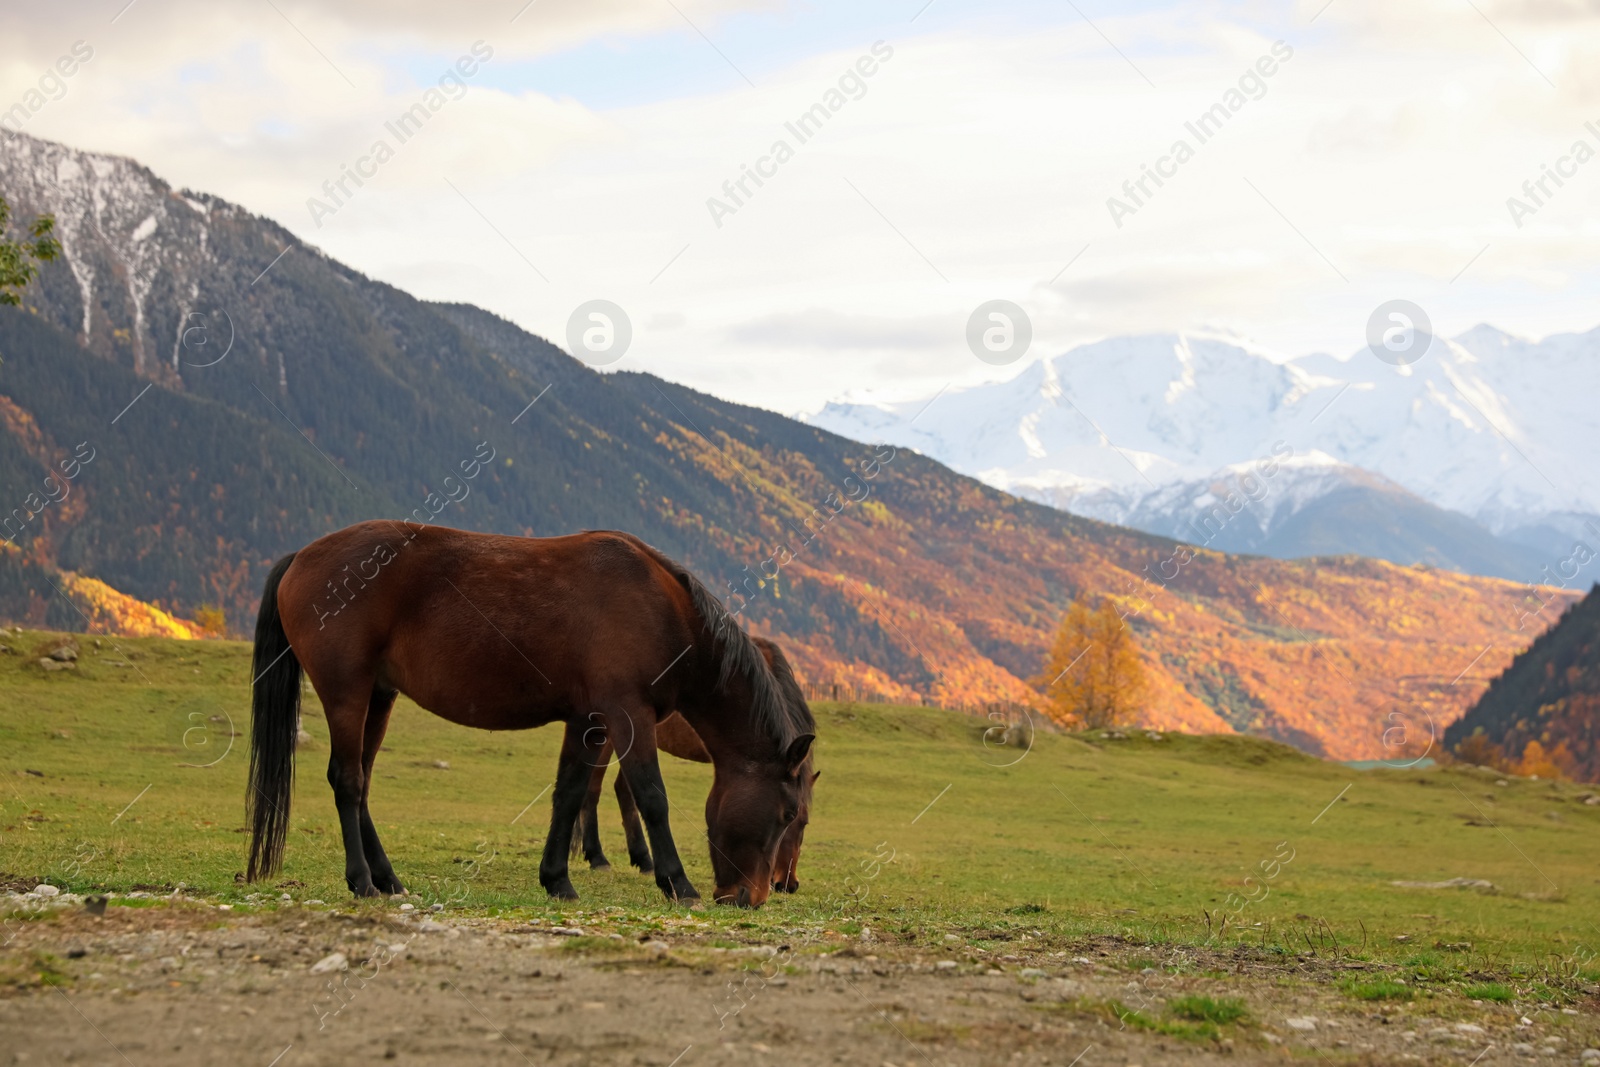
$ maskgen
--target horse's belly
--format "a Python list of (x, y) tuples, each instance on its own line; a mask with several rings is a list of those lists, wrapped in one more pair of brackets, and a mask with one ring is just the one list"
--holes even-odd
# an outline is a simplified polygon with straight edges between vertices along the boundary
[(448, 699), (427, 701), (412, 698), (422, 708), (448, 721), (459, 725), (494, 731), (532, 729), (558, 720), (564, 717), (549, 709), (536, 709), (526, 702), (515, 705), (493, 704), (486, 705), (469, 700), (454, 700)]
[(532, 729), (557, 720), (558, 716), (532, 714), (526, 709), (494, 708), (488, 709), (469, 704), (461, 707), (424, 707), (438, 716), (459, 725), (494, 731)]
[(532, 688), (509, 684), (497, 685), (480, 675), (477, 679), (454, 677), (445, 679), (407, 678), (400, 671), (384, 670), (381, 683), (396, 689), (424, 709), (450, 722), (474, 728), (499, 731), (536, 728), (566, 717), (563, 705)]

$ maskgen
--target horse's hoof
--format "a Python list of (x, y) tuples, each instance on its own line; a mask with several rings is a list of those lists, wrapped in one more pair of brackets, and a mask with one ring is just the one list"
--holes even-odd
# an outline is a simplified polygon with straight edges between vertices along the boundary
[(602, 861), (597, 863), (592, 863), (590, 868), (592, 871), (609, 872), (612, 868), (609, 862)]
[(559, 882), (546, 887), (548, 896), (553, 899), (565, 901), (575, 901), (579, 899), (579, 895), (568, 879), (564, 878)]

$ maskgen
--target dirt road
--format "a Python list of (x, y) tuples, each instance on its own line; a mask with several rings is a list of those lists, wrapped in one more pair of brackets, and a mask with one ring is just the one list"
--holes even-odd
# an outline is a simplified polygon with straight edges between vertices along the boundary
[[(289, 1067), (354, 1064), (370, 1058), (421, 1065), (446, 1063), (695, 1065), (728, 1063), (913, 1065), (1042, 1064), (1087, 1067), (1197, 1063), (1449, 1064), (1600, 1063), (1598, 1020), (1590, 1007), (1546, 1010), (1527, 1022), (1514, 1007), (1438, 997), (1384, 1006), (1348, 999), (1334, 987), (1348, 961), (1269, 962), (1234, 953), (1187, 959), (1182, 975), (1138, 966), (1153, 950), (1104, 941), (993, 954), (961, 945), (916, 947), (880, 940), (717, 947), (694, 911), (621, 935), (622, 916), (591, 915), (581, 931), (395, 910), (296, 906), (245, 916), (194, 903), (135, 908), (113, 906), (100, 918), (75, 907), (7, 926), (0, 962), (0, 1063)], [(1249, 1014), (1219, 1028), (1172, 1021), (1171, 1005), (1184, 996), (1242, 999)]]

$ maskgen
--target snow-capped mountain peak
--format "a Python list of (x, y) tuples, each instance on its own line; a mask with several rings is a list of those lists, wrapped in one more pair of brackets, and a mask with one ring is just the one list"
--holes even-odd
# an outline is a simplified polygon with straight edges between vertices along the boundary
[(1369, 492), (1406, 491), (1441, 509), (1463, 513), (1498, 534), (1509, 534), (1600, 512), (1600, 468), (1578, 461), (1600, 435), (1600, 330), (1530, 341), (1481, 324), (1452, 339), (1436, 337), (1422, 360), (1400, 368), (1381, 361), (1364, 349), (1344, 359), (1321, 353), (1288, 360), (1234, 338), (1205, 332), (1106, 338), (1033, 363), (1007, 381), (948, 391), (938, 397), (889, 402), (866, 396), (828, 404), (808, 421), (846, 436), (911, 447), (1007, 491), (1097, 518), (1157, 529), (1174, 503), (1197, 486), (1231, 478), (1264, 457), (1287, 455), (1277, 482), (1292, 513), (1332, 492), (1361, 485)]

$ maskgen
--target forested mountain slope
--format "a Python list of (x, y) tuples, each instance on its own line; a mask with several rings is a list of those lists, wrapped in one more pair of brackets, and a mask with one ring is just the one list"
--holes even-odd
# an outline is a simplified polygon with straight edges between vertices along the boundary
[(1582, 601), (1568, 608), (1557, 624), (1546, 631), (1497, 678), (1468, 713), (1450, 727), (1445, 738), (1453, 747), (1479, 731), (1511, 761), (1523, 760), (1533, 741), (1562, 772), (1583, 781), (1600, 781), (1600, 586), (1595, 586)]
[[(539, 536), (589, 528), (626, 528), (682, 560), (742, 609), (752, 626), (785, 639), (808, 681), (842, 680), (892, 696), (962, 703), (1025, 699), (1063, 605), (1076, 595), (1119, 597), (1154, 675), (1145, 721), (1155, 725), (1258, 732), (1338, 757), (1381, 755), (1387, 714), (1400, 704), (1448, 722), (1533, 634), (1516, 629), (1524, 590), (1509, 583), (1347, 557), (1289, 562), (1179, 549), (1172, 541), (1072, 516), (1001, 493), (912, 452), (867, 446), (772, 413), (728, 403), (641, 373), (598, 374), (544, 341), (478, 308), (424, 303), (303, 247), (283, 228), (211, 197), (174, 191), (138, 165), (19, 136), (0, 162), (0, 189), (22, 216), (55, 211), (66, 255), (46, 269), (25, 310), (0, 309), (0, 497), (5, 513), (25, 517), (0, 565), (0, 615), (67, 626), (74, 615), (42, 578), (57, 569), (89, 576), (184, 614), (218, 603), (237, 631), (250, 624), (264, 571), (276, 557), (352, 520), (384, 516)], [(61, 500), (32, 507), (48, 482), (82, 445), (90, 449)]]

